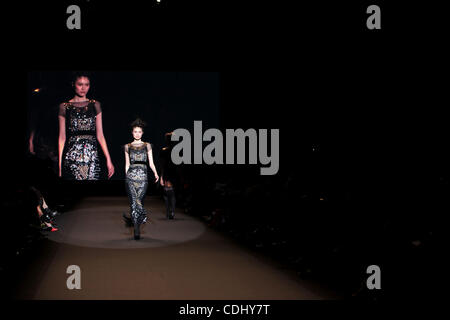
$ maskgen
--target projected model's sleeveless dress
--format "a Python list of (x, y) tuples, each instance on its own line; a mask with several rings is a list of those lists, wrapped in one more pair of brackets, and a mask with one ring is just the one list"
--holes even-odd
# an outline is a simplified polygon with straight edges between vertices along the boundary
[(63, 178), (71, 180), (98, 180), (100, 176), (100, 164), (98, 154), (98, 144), (96, 136), (96, 117), (101, 111), (100, 102), (93, 100), (81, 102), (65, 102), (60, 105), (59, 115), (65, 117), (66, 121), (66, 133), (68, 136), (64, 148), (62, 160), (62, 174)]
[(138, 225), (147, 221), (147, 213), (143, 206), (143, 200), (147, 191), (148, 183), (147, 173), (148, 153), (152, 149), (150, 143), (144, 142), (136, 147), (130, 143), (125, 146), (125, 151), (129, 157), (130, 165), (126, 175), (126, 188), (130, 203), (131, 217), (133, 224)]

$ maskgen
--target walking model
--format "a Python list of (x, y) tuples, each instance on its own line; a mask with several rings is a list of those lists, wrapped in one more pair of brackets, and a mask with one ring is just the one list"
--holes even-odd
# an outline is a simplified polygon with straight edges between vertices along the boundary
[(147, 213), (143, 206), (143, 201), (148, 187), (147, 164), (149, 165), (155, 176), (155, 182), (157, 182), (159, 178), (153, 162), (152, 147), (150, 143), (142, 141), (143, 129), (146, 123), (139, 119), (136, 119), (131, 125), (132, 128), (133, 142), (124, 145), (125, 155), (126, 188), (130, 203), (130, 218), (124, 214), (124, 218), (127, 226), (134, 226), (134, 240), (140, 240), (140, 225), (147, 222)]

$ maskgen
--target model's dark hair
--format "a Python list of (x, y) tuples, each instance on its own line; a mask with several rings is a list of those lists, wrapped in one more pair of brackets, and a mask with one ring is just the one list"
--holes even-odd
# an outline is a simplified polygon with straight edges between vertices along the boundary
[(138, 118), (136, 119), (130, 124), (131, 128), (131, 130), (134, 130), (134, 128), (138, 127), (142, 129), (143, 131), (146, 126), (146, 124), (142, 119)]
[(87, 79), (91, 80), (92, 74), (90, 72), (86, 71), (74, 71), (73, 73), (72, 71), (72, 75), (71, 80), (72, 78), (72, 83), (75, 83), (79, 78), (84, 77), (89, 78)]

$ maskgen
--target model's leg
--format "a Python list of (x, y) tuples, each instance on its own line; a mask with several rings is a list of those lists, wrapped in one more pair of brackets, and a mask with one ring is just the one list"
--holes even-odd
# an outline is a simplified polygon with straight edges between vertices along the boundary
[(165, 203), (166, 209), (166, 218), (169, 219), (170, 213), (170, 206), (168, 193), (167, 189), (168, 189), (165, 185), (163, 188), (163, 195)]
[(139, 219), (140, 223), (142, 223), (146, 222), (147, 215), (146, 217), (147, 212), (144, 207), (144, 199), (147, 191), (148, 185), (148, 181), (141, 181), (137, 196), (138, 200), (137, 201), (137, 209), (139, 213)]
[(171, 218), (174, 219), (176, 203), (175, 191), (173, 187), (172, 186), (171, 199)]
[(130, 201), (131, 215), (131, 222), (133, 226), (134, 224), (134, 238), (137, 240), (141, 239), (140, 238), (140, 233), (139, 212), (139, 207), (140, 202), (139, 197), (139, 183), (135, 181), (128, 180), (127, 182), (127, 186), (129, 194)]
[(166, 218), (169, 219), (170, 219), (170, 203), (169, 188), (166, 186), (163, 187), (164, 193), (164, 197), (166, 208)]
[(138, 202), (139, 200), (138, 193), (139, 195), (139, 187), (138, 183), (134, 181), (130, 181), (129, 186), (129, 188), (131, 200), (130, 199), (131, 212), (130, 214), (134, 224), (135, 223), (136, 223), (138, 212), (140, 206)]
[(172, 218), (174, 218), (176, 205), (176, 199), (175, 190), (173, 187), (172, 194)]
[(123, 213), (123, 216), (126, 228), (127, 227), (131, 227), (133, 224), (132, 217), (132, 213), (134, 209), (133, 193), (134, 193), (131, 189), (133, 186), (131, 181), (127, 178), (126, 177), (125, 185), (130, 207), (129, 214)]
[(134, 213), (134, 238), (137, 240), (141, 239), (140, 238), (140, 226), (141, 224), (146, 222), (147, 219), (146, 212), (143, 205), (143, 201), (147, 191), (148, 183), (147, 181), (142, 181), (140, 182), (135, 184), (136, 188), (135, 187), (136, 193), (136, 205)]
[(175, 195), (173, 185), (169, 182), (167, 182), (164, 188), (165, 193), (167, 200), (166, 199), (167, 216), (169, 219), (173, 219), (174, 218), (175, 206)]

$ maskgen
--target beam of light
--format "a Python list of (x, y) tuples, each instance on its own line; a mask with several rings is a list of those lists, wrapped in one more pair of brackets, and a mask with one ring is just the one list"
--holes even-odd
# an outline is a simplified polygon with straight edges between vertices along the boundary
[(32, 91), (37, 93), (38, 91), (39, 93), (41, 89), (39, 88), (37, 88)]

